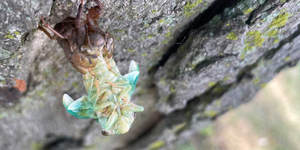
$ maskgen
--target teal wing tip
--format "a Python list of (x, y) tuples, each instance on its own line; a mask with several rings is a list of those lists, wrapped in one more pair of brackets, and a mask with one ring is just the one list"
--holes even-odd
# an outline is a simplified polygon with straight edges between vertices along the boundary
[(134, 60), (131, 60), (129, 68), (129, 73), (135, 71), (139, 71), (139, 68), (137, 64)]
[(68, 108), (70, 104), (74, 102), (74, 101), (68, 94), (64, 94), (63, 97), (62, 101), (65, 108)]

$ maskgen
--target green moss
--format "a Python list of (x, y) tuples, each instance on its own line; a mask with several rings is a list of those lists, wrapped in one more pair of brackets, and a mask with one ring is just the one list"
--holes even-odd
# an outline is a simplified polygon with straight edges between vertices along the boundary
[(151, 144), (150, 143), (149, 150), (159, 150), (157, 149), (161, 148), (165, 146), (165, 142), (160, 140), (161, 141), (157, 141)]
[(147, 56), (149, 54), (145, 53), (142, 53), (141, 56)]
[(280, 0), (280, 2), (286, 2), (286, 0)]
[(202, 0), (198, 0), (195, 2), (187, 2), (185, 6), (184, 7), (184, 13), (186, 17), (189, 17), (193, 15), (194, 13), (194, 11), (193, 11), (195, 7), (197, 7), (200, 3), (204, 2)]
[(204, 128), (199, 131), (199, 134), (206, 137), (210, 137), (214, 134), (214, 130), (213, 126), (209, 126), (205, 128)]
[(187, 124), (185, 121), (184, 123), (182, 123), (178, 125), (175, 127), (174, 126), (173, 132), (174, 130), (175, 134), (177, 134), (181, 132), (186, 128)]
[(285, 25), (288, 20), (288, 18), (292, 15), (288, 13), (282, 13), (280, 14), (272, 20), (271, 24), (269, 26), (270, 29), (277, 28), (279, 28), (285, 26)]
[(209, 82), (208, 85), (209, 87), (213, 87), (215, 84), (216, 86), (216, 82)]
[(255, 47), (261, 47), (264, 41), (264, 37), (263, 39), (262, 36), (261, 32), (257, 31), (249, 31), (248, 33), (247, 31), (245, 42), (245, 46), (244, 50), (249, 50)]
[(242, 12), (245, 14), (248, 14), (252, 12), (253, 10), (254, 9), (250, 8)]
[(267, 31), (267, 36), (270, 37), (277, 37), (278, 30), (276, 29), (274, 29), (272, 30), (268, 32)]
[(127, 51), (132, 52), (136, 51), (134, 50), (136, 49), (127, 49)]
[(226, 26), (230, 26), (230, 23), (227, 23)]
[(233, 32), (231, 32), (225, 37), (228, 39), (233, 40), (237, 40), (238, 38), (236, 34), (232, 31)]

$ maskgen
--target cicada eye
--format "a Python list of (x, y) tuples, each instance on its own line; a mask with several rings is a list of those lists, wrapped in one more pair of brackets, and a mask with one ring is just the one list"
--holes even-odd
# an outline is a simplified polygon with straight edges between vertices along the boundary
[(134, 112), (133, 115), (134, 118), (138, 117), (137, 116), (136, 112)]
[(105, 136), (109, 136), (109, 133), (106, 131), (102, 131), (102, 135)]

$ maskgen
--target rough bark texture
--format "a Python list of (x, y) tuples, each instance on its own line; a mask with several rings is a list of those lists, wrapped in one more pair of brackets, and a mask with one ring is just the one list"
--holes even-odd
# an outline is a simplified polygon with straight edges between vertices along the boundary
[[(21, 0), (17, 1), (7, 0), (1, 0), (0, 5), (0, 83), (2, 87), (0, 94), (0, 147), (7, 150), (28, 149), (64, 149), (68, 148), (79, 149), (173, 149), (188, 141), (203, 128), (210, 124), (213, 120), (222, 114), (252, 99), (255, 94), (282, 69), (293, 66), (299, 61), (300, 55), (300, 18), (300, 0), (188, 0), (184, 1), (174, 0), (146, 0), (142, 1), (128, 0), (102, 0), (106, 9), (98, 24), (105, 30), (115, 37), (115, 50), (114, 57), (121, 72), (126, 73), (130, 60), (134, 60), (139, 64), (141, 74), (133, 100), (136, 103), (145, 107), (145, 111), (139, 114), (129, 134), (107, 137), (102, 136), (100, 126), (92, 120), (79, 120), (70, 115), (65, 111), (61, 101), (62, 95), (65, 93), (78, 98), (86, 93), (82, 83), (82, 77), (67, 61), (62, 50), (55, 41), (51, 41), (46, 35), (37, 29), (39, 15), (45, 16), (47, 22), (54, 24), (69, 16), (75, 16), (80, 1), (74, 0)], [(26, 93), (19, 93), (10, 88), (14, 83), (14, 78), (25, 80), (28, 84)]]

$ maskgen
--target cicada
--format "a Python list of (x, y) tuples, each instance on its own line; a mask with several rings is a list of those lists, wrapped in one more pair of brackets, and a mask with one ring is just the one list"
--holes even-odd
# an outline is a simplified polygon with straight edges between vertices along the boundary
[(83, 0), (81, 0), (76, 18), (72, 17), (68, 17), (58, 24), (53, 28), (44, 21), (43, 16), (41, 19), (44, 25), (55, 34), (52, 37), (47, 30), (40, 26), (38, 27), (51, 39), (56, 39), (59, 45), (63, 48), (65, 55), (74, 68), (82, 74), (84, 85), (88, 94), (74, 101), (68, 94), (63, 94), (63, 105), (69, 113), (78, 118), (83, 119), (94, 118), (102, 126), (102, 130), (103, 135), (123, 134), (128, 132), (135, 118), (137, 112), (142, 112), (144, 108), (131, 102), (131, 97), (134, 91), (139, 74), (139, 67), (135, 61), (131, 61), (129, 68), (129, 73), (123, 76), (120, 73), (113, 58), (114, 42), (113, 37), (108, 33), (106, 33), (100, 29), (96, 21), (102, 13), (103, 9), (103, 5), (97, 0), (92, 0), (98, 5), (91, 8), (86, 15), (86, 20), (82, 19), (81, 15), (82, 15)]

